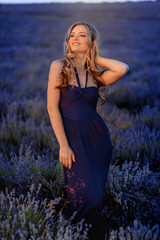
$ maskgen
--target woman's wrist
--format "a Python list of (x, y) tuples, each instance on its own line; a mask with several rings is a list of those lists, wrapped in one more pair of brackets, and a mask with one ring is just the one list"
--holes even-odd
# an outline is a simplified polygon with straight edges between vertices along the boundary
[(98, 65), (99, 65), (99, 60), (98, 62), (99, 58), (98, 55), (95, 59), (95, 64)]
[(68, 148), (69, 146), (68, 142), (64, 142), (66, 143), (61, 143), (59, 144), (60, 148)]
[(97, 56), (96, 59), (96, 65), (99, 65), (99, 56)]

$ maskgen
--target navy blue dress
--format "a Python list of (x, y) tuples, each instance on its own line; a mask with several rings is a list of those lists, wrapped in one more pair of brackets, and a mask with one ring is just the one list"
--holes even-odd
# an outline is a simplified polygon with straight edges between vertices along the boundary
[(112, 160), (112, 145), (108, 128), (103, 120), (97, 112), (96, 107), (98, 99), (98, 89), (94, 86), (87, 87), (88, 71), (86, 71), (86, 80), (85, 87), (81, 88), (77, 70), (75, 67), (75, 70), (78, 86), (68, 84), (67, 91), (61, 91), (59, 107), (69, 145), (73, 151), (75, 155), (76, 162), (72, 162), (71, 170), (63, 165), (64, 176), (66, 189), (69, 205), (68, 211), (66, 214), (69, 219), (75, 210), (77, 213), (73, 222), (80, 221), (84, 218), (87, 223), (93, 226), (99, 223), (102, 211), (104, 195), (107, 179), (109, 167)]

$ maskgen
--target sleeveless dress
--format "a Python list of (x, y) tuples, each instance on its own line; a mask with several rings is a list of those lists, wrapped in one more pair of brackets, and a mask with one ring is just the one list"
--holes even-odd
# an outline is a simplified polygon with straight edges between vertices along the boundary
[(86, 80), (85, 87), (81, 88), (77, 69), (75, 68), (75, 72), (78, 86), (72, 85), (67, 85), (67, 91), (61, 91), (60, 96), (59, 108), (61, 113), (65, 131), (69, 145), (75, 154), (76, 163), (72, 161), (72, 165), (71, 169), (63, 165), (63, 168), (66, 191), (69, 206), (65, 214), (69, 219), (75, 210), (77, 212), (73, 222), (75, 223), (81, 221), (83, 217), (87, 223), (93, 226), (99, 223), (103, 206), (104, 193), (106, 185), (109, 167), (112, 160), (112, 145), (108, 128), (103, 120), (97, 112), (96, 107), (99, 95), (98, 94), (98, 89), (94, 86), (87, 87), (88, 75), (88, 71), (86, 71)]

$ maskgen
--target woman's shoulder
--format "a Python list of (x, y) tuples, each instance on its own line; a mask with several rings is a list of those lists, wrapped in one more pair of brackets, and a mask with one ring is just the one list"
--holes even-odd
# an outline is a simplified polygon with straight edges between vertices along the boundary
[(57, 60), (53, 60), (51, 63), (51, 68), (54, 68), (52, 67), (59, 69), (57, 70), (61, 70), (64, 65), (64, 59), (55, 59)]

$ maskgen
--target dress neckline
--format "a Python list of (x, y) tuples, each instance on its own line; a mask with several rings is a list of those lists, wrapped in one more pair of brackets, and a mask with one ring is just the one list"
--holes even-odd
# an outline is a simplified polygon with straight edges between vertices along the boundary
[(76, 77), (80, 91), (83, 89), (85, 90), (87, 86), (88, 76), (88, 72), (86, 69), (86, 78), (85, 87), (83, 88), (81, 88), (79, 77), (78, 72), (76, 67), (74, 68), (76, 76)]
[[(94, 88), (98, 90), (96, 86), (88, 86), (89, 87), (85, 87), (87, 88), (85, 89)], [(79, 86), (77, 86), (72, 84), (68, 84), (68, 86), (70, 86), (75, 87), (79, 89)], [(86, 88), (82, 88), (81, 88), (82, 90)]]

